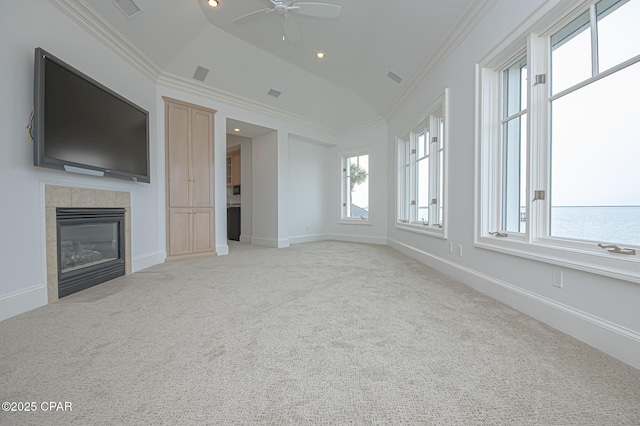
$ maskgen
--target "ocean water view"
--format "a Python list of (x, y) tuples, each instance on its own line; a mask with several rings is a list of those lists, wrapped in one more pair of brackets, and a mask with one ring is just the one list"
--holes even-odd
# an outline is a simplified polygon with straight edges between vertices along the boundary
[(572, 207), (553, 207), (551, 213), (551, 236), (620, 244), (640, 246), (640, 206), (594, 206)]

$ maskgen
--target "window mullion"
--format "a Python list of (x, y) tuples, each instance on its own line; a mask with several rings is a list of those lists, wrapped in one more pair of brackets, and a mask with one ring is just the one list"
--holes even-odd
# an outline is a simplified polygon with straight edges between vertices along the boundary
[(417, 217), (417, 168), (416, 164), (417, 156), (417, 134), (412, 131), (410, 139), (409, 155), (410, 161), (410, 170), (409, 174), (410, 178), (409, 192), (408, 207), (409, 215), (408, 219), (409, 223), (415, 222)]
[(599, 60), (598, 39), (597, 18), (596, 5), (594, 4), (590, 6), (590, 19), (591, 41), (591, 51), (592, 73), (592, 77), (596, 77), (599, 73)]
[(345, 156), (342, 159), (342, 182), (343, 200), (341, 208), (342, 210), (341, 217), (346, 218), (348, 215), (348, 205), (350, 201), (349, 198), (349, 191), (348, 174), (347, 170), (348, 166), (348, 160)]
[(401, 140), (397, 140), (396, 145), (396, 168), (397, 172), (396, 177), (396, 195), (397, 201), (396, 221), (399, 221), (403, 219), (403, 215), (402, 208), (403, 204), (402, 199), (402, 193), (401, 189), (404, 188), (403, 175), (404, 166), (403, 163), (403, 156), (402, 156), (404, 144)]
[[(430, 115), (430, 131), (428, 143), (430, 156), (429, 159), (429, 174), (428, 219), (429, 226), (434, 226), (437, 222), (437, 203), (438, 166), (437, 162), (438, 158), (438, 144), (433, 142), (435, 137), (436, 142), (439, 138), (439, 127), (435, 115)], [(433, 200), (437, 200), (434, 205)]]
[[(527, 241), (548, 235), (549, 219), (550, 159), (551, 142), (550, 115), (550, 78), (547, 78), (545, 84), (535, 84), (535, 75), (544, 74), (550, 77), (550, 60), (551, 50), (549, 37), (541, 37), (531, 34), (528, 38), (528, 62), (530, 78), (528, 84), (529, 113), (527, 117), (529, 138), (526, 211), (529, 216), (526, 226)], [(534, 202), (532, 195), (537, 190), (546, 190), (545, 200), (538, 200)]]

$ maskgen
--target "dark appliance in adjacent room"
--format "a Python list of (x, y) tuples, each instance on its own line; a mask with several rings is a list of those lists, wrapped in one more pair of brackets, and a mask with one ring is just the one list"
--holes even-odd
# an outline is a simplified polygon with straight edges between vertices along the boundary
[(241, 232), (241, 206), (233, 206), (227, 208), (227, 232), (229, 240), (239, 241)]

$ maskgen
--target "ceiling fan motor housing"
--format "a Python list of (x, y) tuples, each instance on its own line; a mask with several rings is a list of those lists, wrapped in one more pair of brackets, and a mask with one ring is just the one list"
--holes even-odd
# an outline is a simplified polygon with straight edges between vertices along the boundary
[(280, 14), (285, 14), (289, 9), (292, 6), (292, 2), (288, 0), (272, 0), (272, 2), (274, 6), (274, 10)]
[(282, 39), (294, 43), (301, 39), (299, 30), (295, 21), (289, 14), (289, 12), (302, 15), (324, 18), (339, 18), (341, 11), (341, 7), (337, 5), (324, 3), (308, 2), (303, 1), (299, 3), (294, 0), (269, 0), (273, 7), (255, 11), (236, 19), (232, 22), (239, 25), (250, 22), (260, 17), (275, 11), (279, 14), (285, 37)]

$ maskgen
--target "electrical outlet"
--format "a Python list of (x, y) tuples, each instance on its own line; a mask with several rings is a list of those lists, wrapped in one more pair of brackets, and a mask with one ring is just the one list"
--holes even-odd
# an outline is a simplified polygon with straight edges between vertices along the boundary
[(552, 283), (554, 287), (562, 288), (563, 286), (563, 271), (561, 270), (554, 270), (553, 273)]
[(463, 256), (463, 247), (460, 243), (458, 246), (458, 256), (462, 258)]
[(452, 254), (453, 252), (453, 243), (449, 242), (448, 244), (449, 248), (449, 253)]

